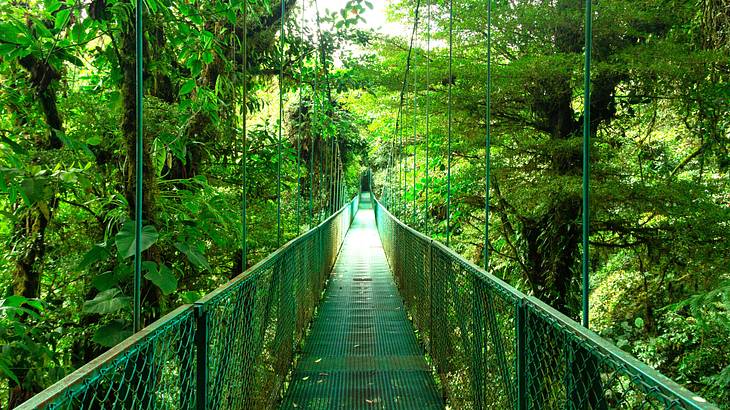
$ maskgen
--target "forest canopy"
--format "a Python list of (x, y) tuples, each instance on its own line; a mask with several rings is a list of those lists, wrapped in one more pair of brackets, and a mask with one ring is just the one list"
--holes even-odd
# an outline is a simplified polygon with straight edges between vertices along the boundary
[[(190, 303), (241, 273), (277, 248), (277, 200), (281, 198), (283, 239), (291, 239), (322, 221), (336, 206), (330, 176), (340, 160), (347, 200), (358, 192), (361, 173), (372, 168), (375, 196), (388, 198), (392, 212), (413, 227), (443, 241), (446, 233), (447, 172), (451, 173), (450, 246), (473, 262), (484, 265), (487, 50), (486, 2), (473, 0), (453, 1), (453, 75), (449, 75), (449, 1), (404, 0), (388, 2), (388, 18), (405, 29), (399, 35), (367, 28), (373, 3), (362, 0), (344, 1), (329, 9), (324, 1), (252, 1), (146, 0), (144, 15), (144, 199), (142, 315), (146, 325), (183, 304)], [(591, 108), (591, 329), (656, 369), (716, 404), (730, 403), (730, 236), (730, 4), (722, 0), (607, 0), (594, 3)], [(132, 287), (135, 196), (135, 51), (134, 6), (130, 0), (0, 0), (0, 242), (0, 408), (14, 407), (132, 334)], [(488, 250), (490, 271), (526, 294), (536, 296), (572, 318), (580, 319), (581, 206), (583, 95), (583, 2), (578, 0), (530, 1), (492, 1), (491, 58), (491, 158)], [(247, 252), (242, 259), (241, 209), (246, 196)], [(449, 110), (452, 114), (451, 152), (447, 143)], [(277, 189), (277, 167), (281, 167), (281, 197)]]

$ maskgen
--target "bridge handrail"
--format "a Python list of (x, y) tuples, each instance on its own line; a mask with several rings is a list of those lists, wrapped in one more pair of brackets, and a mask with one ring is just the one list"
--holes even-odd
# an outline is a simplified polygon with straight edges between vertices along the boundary
[[(180, 306), (20, 405), (17, 409), (60, 409), (87, 408), (92, 404), (128, 409), (166, 408), (185, 409), (219, 408), (224, 401), (227, 405), (248, 406), (274, 400), (279, 393), (277, 385), (258, 386), (271, 391), (234, 391), (231, 387), (257, 381), (262, 372), (261, 367), (271, 363), (261, 363), (261, 352), (275, 342), (267, 339), (269, 330), (256, 342), (253, 334), (237, 333), (248, 320), (241, 321), (240, 311), (248, 309), (250, 322), (262, 323), (253, 319), (258, 310), (241, 302), (278, 297), (276, 301), (266, 300), (269, 319), (272, 312), (280, 313), (279, 306), (291, 296), (292, 301), (307, 293), (309, 305), (294, 312), (297, 323), (290, 325), (292, 316), (280, 321), (275, 333), (283, 335), (277, 344), (284, 355), (267, 357), (278, 362), (276, 378), (284, 380), (292, 364), (291, 352), (299, 342), (319, 300), (329, 273), (359, 204), (359, 194), (314, 228), (293, 239), (236, 277), (203, 297), (194, 304)], [(264, 279), (279, 286), (274, 292), (250, 292), (250, 285), (267, 271), (274, 272)], [(211, 328), (212, 312), (229, 314), (229, 317), (215, 316), (223, 322)], [(233, 341), (221, 339), (222, 335), (231, 336), (233, 331), (240, 339), (237, 346), (232, 346)], [(240, 353), (235, 357), (215, 357), (211, 352)], [(258, 345), (259, 357), (244, 351), (252, 350), (250, 345)], [(239, 371), (233, 375), (220, 371), (222, 367)], [(286, 280), (291, 285), (303, 285), (296, 289), (282, 285)], [(305, 292), (316, 281), (315, 292)], [(251, 372), (243, 375), (239, 369), (247, 369)], [(249, 289), (247, 294), (241, 294), (241, 289)], [(317, 258), (306, 258), (316, 252)], [(232, 359), (239, 359), (240, 363), (232, 363)]]
[[(609, 408), (637, 405), (657, 405), (674, 409), (718, 409), (713, 405), (536, 298), (524, 294), (439, 242), (406, 225), (387, 210), (375, 197), (371, 195), (378, 227), (388, 259), (414, 323), (441, 379), (445, 396), (449, 397), (453, 407), (486, 407), (489, 402), (501, 408)], [(470, 382), (467, 389), (458, 390), (458, 379), (463, 383), (465, 378)]]
[[(32, 409), (83, 408), (85, 403), (99, 401), (91, 386), (98, 384), (121, 385), (128, 378), (129, 372), (136, 373), (137, 360), (144, 360), (147, 347), (157, 351), (156, 344), (174, 339), (178, 341), (178, 345), (194, 347), (195, 319), (192, 305), (188, 304), (177, 308), (123, 341), (25, 402), (15, 409), (21, 410)], [(113, 405), (121, 405), (128, 403), (134, 406), (145, 401), (146, 390), (124, 398), (124, 402), (114, 402)], [(178, 398), (173, 398), (173, 403), (180, 403), (178, 399), (183, 400), (194, 399), (195, 392), (194, 385), (187, 389), (177, 385), (180, 394)], [(176, 339), (178, 332), (183, 336)]]

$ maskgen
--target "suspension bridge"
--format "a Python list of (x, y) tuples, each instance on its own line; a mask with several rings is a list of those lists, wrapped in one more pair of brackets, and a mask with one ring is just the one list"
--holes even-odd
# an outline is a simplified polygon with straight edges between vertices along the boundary
[(528, 297), (464, 259), (444, 245), (403, 224), (367, 192), (357, 196), (320, 225), (288, 243), (238, 277), (191, 305), (183, 305), (23, 404), (19, 409), (251, 409), (255, 408), (310, 409), (435, 409), (439, 408), (544, 409), (606, 409), (613, 408), (674, 409), (712, 409), (716, 408), (534, 297)]
[[(449, 249), (450, 184), (448, 188), (446, 245), (396, 219), (387, 207), (405, 203), (392, 188), (398, 178), (398, 190), (406, 184), (405, 172), (389, 176), (383, 204), (374, 196), (370, 171), (361, 180), (360, 193), (349, 201), (343, 200), (342, 164), (333, 141), (330, 168), (330, 216), (320, 224), (287, 243), (226, 284), (192, 304), (183, 305), (141, 330), (139, 304), (142, 210), (138, 204), (135, 259), (135, 334), (23, 404), (19, 409), (372, 409), (616, 409), (713, 409), (717, 408), (587, 329), (587, 303), (582, 325), (533, 297), (524, 294)], [(590, 37), (587, 33), (584, 156), (584, 301), (587, 294), (587, 257), (590, 108)], [(142, 196), (142, 6), (137, 2), (138, 135), (137, 198)], [(281, 241), (281, 158), (283, 105), (280, 100), (278, 154), (278, 205), (277, 236)], [(489, 216), (489, 123), (487, 119), (486, 157), (487, 229)], [(389, 170), (403, 158), (397, 158), (394, 137)], [(448, 156), (450, 177), (451, 112), (449, 108)], [(410, 51), (402, 90), (406, 87), (411, 58)], [(451, 76), (451, 22), (449, 38), (449, 72)], [(403, 90), (397, 124), (402, 121)], [(245, 195), (244, 191), (244, 255), (245, 259)], [(585, 26), (590, 34), (590, 17)]]

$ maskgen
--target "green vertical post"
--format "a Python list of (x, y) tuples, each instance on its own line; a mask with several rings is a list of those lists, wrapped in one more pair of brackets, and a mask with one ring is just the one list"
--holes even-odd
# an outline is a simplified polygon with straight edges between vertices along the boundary
[(135, 214), (135, 263), (134, 268), (133, 325), (135, 333), (142, 329), (141, 314), (141, 282), (142, 260), (142, 235), (143, 213), (143, 95), (144, 91), (143, 84), (143, 0), (137, 0), (135, 14), (136, 46), (135, 54), (136, 74), (136, 102), (135, 106), (136, 126), (135, 168), (136, 175)]
[(402, 113), (399, 120), (400, 124), (400, 128), (397, 130), (399, 137), (399, 148), (398, 153), (399, 157), (398, 192), (399, 196), (398, 217), (402, 219), (403, 217), (403, 211), (405, 200), (403, 189), (403, 185), (405, 180), (405, 176), (403, 158), (403, 119), (404, 115)]
[(247, 141), (247, 97), (248, 93), (247, 86), (248, 67), (247, 48), (247, 28), (248, 6), (248, 1), (244, 1), (243, 6), (243, 29), (242, 48), (243, 54), (242, 58), (243, 66), (243, 73), (242, 77), (243, 87), (242, 118), (243, 140), (242, 177), (242, 262), (242, 271), (245, 271), (247, 266), (247, 158), (247, 152), (248, 148)]
[[(412, 223), (414, 228), (416, 226), (417, 218), (416, 193), (417, 167), (417, 101), (417, 76), (415, 67), (416, 65), (416, 54), (414, 54), (413, 81), (413, 94), (414, 92), (413, 100), (413, 198)], [(416, 25), (414, 36), (417, 34), (417, 27)]]
[(339, 193), (338, 195), (339, 183), (339, 159), (337, 156), (337, 147), (335, 144), (335, 149), (333, 150), (332, 177), (332, 181), (333, 179), (331, 194), (332, 192), (332, 214), (336, 213), (338, 209)]
[(396, 137), (394, 136), (391, 143), (391, 147), (389, 159), (387, 179), (387, 197), (385, 203), (389, 209), (393, 209), (392, 206), (393, 188), (392, 186), (394, 178), (393, 175), (393, 169), (395, 166), (395, 160), (394, 156), (395, 146)]
[[(404, 95), (403, 111), (401, 119), (400, 137), (401, 149), (401, 155), (400, 159), (401, 167), (401, 177), (399, 189), (401, 199), (398, 217), (400, 220), (404, 220), (407, 206), (407, 202), (406, 200), (408, 180), (407, 175), (407, 167), (408, 163), (407, 158), (407, 136), (404, 143), (403, 137), (405, 128), (407, 123), (406, 117), (408, 108), (407, 105), (408, 102), (407, 95)], [(406, 81), (405, 89), (407, 90), (407, 83)]]
[(342, 161), (340, 155), (339, 144), (337, 147), (337, 163), (338, 161), (337, 170), (338, 177), (337, 194), (337, 205), (336, 209), (340, 209), (343, 206), (342, 195), (343, 176), (342, 169)]
[(491, 22), (492, 0), (487, 0), (487, 74), (486, 97), (486, 118), (485, 161), (485, 226), (484, 249), (484, 268), (488, 273), (489, 269), (489, 233), (490, 211), (490, 188), (491, 166), (491, 28), (492, 30)]
[(310, 148), (309, 153), (310, 159), (309, 168), (309, 183), (310, 187), (309, 192), (308, 217), (309, 222), (308, 224), (310, 229), (314, 226), (313, 221), (313, 202), (314, 180), (314, 134), (312, 133), (310, 137)]
[(429, 212), (429, 188), (430, 182), (429, 178), (430, 130), (430, 89), (430, 38), (431, 34), (430, 30), (431, 20), (431, 2), (429, 0), (427, 5), (428, 9), (427, 20), (427, 36), (426, 57), (425, 62), (426, 66), (425, 89), (426, 93), (425, 98), (425, 147), (425, 200), (424, 231), (426, 235), (430, 237), (430, 226), (429, 221), (430, 217)]
[(488, 312), (485, 312), (484, 299), (487, 291), (480, 277), (476, 275), (471, 276), (473, 290), (472, 309), (473, 348), (472, 353), (473, 368), (472, 372), (474, 391), (474, 398), (475, 408), (482, 409), (486, 407), (485, 399), (486, 394), (485, 389), (485, 380), (484, 376), (485, 368), (483, 347), (485, 346), (484, 335), (485, 328), (484, 323), (484, 318)]
[[(319, 158), (319, 175), (317, 189), (317, 201), (319, 205), (319, 209), (317, 213), (317, 225), (321, 221), (322, 205), (321, 196), (322, 198), (323, 172), (323, 151), (321, 147), (322, 143), (318, 122), (319, 118), (318, 114), (319, 110), (318, 80), (319, 76), (318, 65), (319, 57), (315, 56), (314, 60), (313, 81), (312, 88), (313, 92), (312, 101), (312, 116), (313, 120), (309, 120), (313, 123), (310, 128), (312, 133), (312, 158), (314, 158), (315, 145), (317, 141), (320, 141)], [(312, 171), (314, 168), (312, 164)]]
[(196, 303), (194, 306), (196, 317), (196, 333), (195, 337), (196, 349), (196, 410), (207, 410), (208, 392), (208, 374), (209, 370), (208, 363), (208, 330), (207, 321), (208, 317), (206, 312), (205, 305)]
[(283, 100), (283, 75), (284, 53), (285, 27), (285, 1), (281, 0), (281, 7), (280, 30), (279, 45), (280, 49), (279, 54), (280, 61), (279, 74), (279, 117), (278, 130), (277, 153), (277, 248), (281, 246), (283, 234), (282, 230), (281, 217), (282, 200), (281, 189), (281, 173), (283, 126), (284, 113)]
[(526, 314), (526, 304), (525, 299), (518, 300), (515, 308), (516, 320), (516, 331), (517, 351), (516, 364), (517, 390), (517, 399), (516, 408), (519, 410), (526, 410), (528, 406), (527, 375), (528, 377), (527, 360), (527, 337)]
[[(313, 229), (313, 202), (314, 180), (314, 134), (313, 130), (311, 126), (311, 114), (310, 116), (310, 136), (309, 159), (309, 192), (308, 215), (308, 225), (309, 229)], [(305, 23), (304, 21), (305, 7), (305, 0), (302, 0), (302, 29)], [(312, 104), (314, 107), (314, 97), (312, 97)]]
[(453, 72), (453, 0), (449, 0), (449, 41), (448, 39), (449, 49), (448, 72), (449, 72), (448, 85), (448, 108), (447, 155), (447, 193), (446, 216), (446, 246), (450, 246), (451, 190), (451, 148), (452, 126), (452, 94)]
[[(299, 96), (298, 119), (299, 122), (297, 128), (297, 161), (296, 165), (297, 175), (296, 211), (296, 225), (297, 223), (296, 235), (299, 236), (301, 224), (301, 145), (302, 123), (302, 90), (303, 72), (302, 74), (303, 66), (302, 56), (299, 52), (298, 63), (299, 75), (298, 90)], [(300, 41), (301, 39), (301, 26), (300, 28)], [(302, 16), (304, 11), (302, 8)]]
[(589, 294), (590, 290), (589, 275), (589, 245), (590, 223), (590, 205), (589, 201), (590, 185), (590, 137), (591, 133), (590, 114), (590, 88), (592, 36), (592, 15), (591, 0), (585, 0), (585, 43), (584, 76), (584, 106), (583, 129), (583, 179), (582, 192), (583, 196), (582, 205), (582, 246), (583, 250), (582, 259), (582, 323), (584, 327), (589, 328)]
[(330, 177), (329, 192), (330, 196), (329, 200), (330, 206), (330, 210), (329, 215), (332, 215), (335, 211), (335, 192), (336, 182), (335, 175), (336, 171), (335, 142), (335, 137), (334, 134), (331, 138), (331, 146), (330, 169)]

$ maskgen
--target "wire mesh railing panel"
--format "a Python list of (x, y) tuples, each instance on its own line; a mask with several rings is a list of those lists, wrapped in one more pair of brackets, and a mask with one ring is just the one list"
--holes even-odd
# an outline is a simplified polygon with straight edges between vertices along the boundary
[(536, 299), (531, 298), (526, 305), (526, 376), (528, 395), (527, 407), (531, 409), (554, 408), (579, 409), (692, 409), (704, 408), (705, 401), (633, 358), (617, 348)]
[(276, 381), (274, 357), (275, 349), (273, 338), (277, 328), (277, 315), (282, 309), (280, 302), (283, 287), (281, 277), (282, 262), (283, 258), (280, 252), (256, 266), (247, 277), (201, 305), (206, 317), (205, 326), (207, 330), (207, 372), (208, 393), (206, 408), (227, 408), (231, 409), (265, 407), (269, 400), (268, 393)]
[(301, 340), (304, 335), (306, 327), (311, 320), (313, 316), (315, 308), (324, 288), (324, 276), (319, 274), (322, 270), (320, 266), (319, 258), (318, 233), (312, 230), (303, 240), (303, 246), (298, 247), (294, 250), (295, 264), (298, 267), (295, 272), (295, 285), (297, 322), (295, 340)]
[[(400, 242), (404, 256), (401, 265), (399, 284), (401, 293), (415, 326), (419, 331), (425, 346), (429, 347), (430, 335), (431, 303), (431, 277), (430, 273), (431, 253), (430, 241), (418, 236), (412, 236), (410, 240)], [(397, 226), (398, 234), (398, 239), (406, 239), (409, 233), (405, 227)]]
[(351, 220), (351, 202), (314, 229), (286, 244), (227, 285), (198, 302), (205, 322), (207, 346), (207, 398), (205, 408), (226, 409), (261, 409), (274, 407), (278, 401), (291, 369), (296, 349), (301, 342), (319, 299)]
[(280, 399), (286, 379), (289, 375), (296, 349), (301, 342), (321, 295), (346, 233), (357, 211), (358, 196), (320, 225), (288, 243), (245, 272), (201, 299), (193, 306), (187, 305), (179, 308), (136, 334), (22, 405), (21, 409), (253, 409), (274, 407)]
[(538, 300), (524, 295), (494, 276), (466, 260), (447, 247), (406, 226), (373, 199), (377, 225), (384, 249), (404, 301), (441, 382), (442, 392), (451, 408), (507, 409), (712, 409), (716, 408)]
[(195, 318), (192, 306), (186, 305), (175, 310), (152, 325), (116, 346), (22, 405), (19, 409), (144, 409), (193, 409), (196, 402), (196, 388), (195, 381), (196, 367)]
[(520, 300), (517, 294), (502, 286), (500, 282), (463, 259), (444, 246), (437, 243), (431, 246), (431, 315), (431, 352), (449, 398), (453, 406), (461, 408), (479, 408), (502, 409), (512, 407), (517, 395), (516, 353), (516, 315)]

